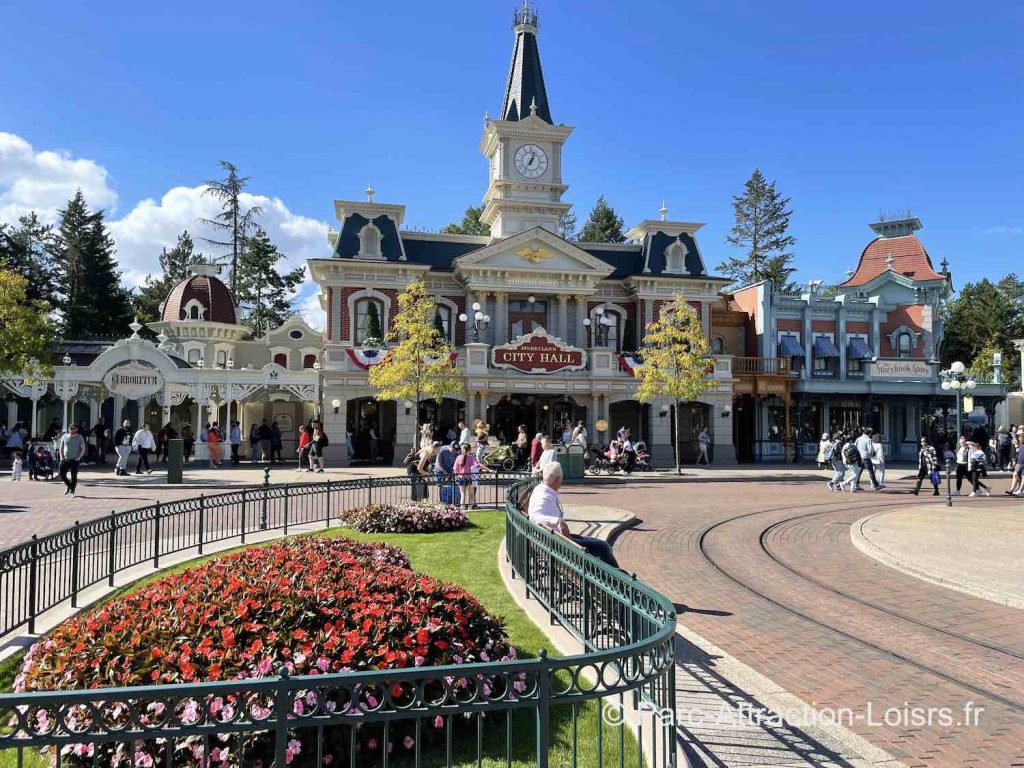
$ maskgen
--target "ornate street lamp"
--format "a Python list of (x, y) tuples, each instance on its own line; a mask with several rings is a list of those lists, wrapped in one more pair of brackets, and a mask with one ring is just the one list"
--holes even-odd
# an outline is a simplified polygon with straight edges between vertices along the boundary
[(468, 324), (472, 323), (473, 337), (474, 342), (478, 342), (480, 331), (486, 330), (490, 322), (490, 316), (483, 313), (481, 306), (478, 302), (474, 302), (471, 307), (472, 313), (472, 317), (466, 313), (460, 313), (459, 318), (460, 321)]
[[(966, 366), (960, 361), (956, 361), (951, 364), (950, 369), (939, 372), (941, 390), (954, 392), (956, 399), (956, 441), (954, 441), (954, 451), (958, 449), (960, 438), (962, 434), (962, 414), (965, 397), (965, 392), (969, 392), (976, 387), (976, 383), (972, 376), (966, 372)], [(950, 477), (955, 459), (950, 458), (946, 461), (947, 479), (947, 506), (952, 506), (952, 497)], [(973, 396), (966, 395), (970, 400), (973, 409)]]

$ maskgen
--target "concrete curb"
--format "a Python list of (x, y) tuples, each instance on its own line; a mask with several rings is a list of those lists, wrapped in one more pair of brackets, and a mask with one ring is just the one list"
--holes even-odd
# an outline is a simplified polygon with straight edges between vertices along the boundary
[(890, 551), (871, 539), (864, 528), (873, 520), (884, 515), (894, 513), (901, 510), (888, 510), (863, 517), (855, 522), (849, 529), (853, 546), (866, 555), (898, 571), (930, 583), (1013, 608), (1024, 609), (1024, 597), (965, 579), (958, 579), (936, 573)]

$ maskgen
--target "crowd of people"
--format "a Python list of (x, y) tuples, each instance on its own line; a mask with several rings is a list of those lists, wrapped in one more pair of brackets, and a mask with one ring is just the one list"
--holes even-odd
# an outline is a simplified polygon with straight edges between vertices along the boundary
[[(990, 495), (991, 491), (985, 481), (989, 468), (1012, 471), (1011, 487), (1004, 493), (1016, 496), (1024, 495), (1024, 426), (1011, 425), (1010, 430), (1000, 425), (995, 436), (990, 439), (984, 427), (974, 428), (969, 435), (961, 435), (955, 447), (941, 439), (933, 443), (927, 436), (921, 436), (917, 456), (917, 474), (916, 483), (911, 493), (918, 496), (926, 483), (932, 487), (932, 495), (939, 496), (944, 472), (949, 466), (951, 483), (955, 471), (955, 488), (952, 495), (962, 495), (965, 479), (970, 487), (969, 497)], [(826, 485), (830, 491), (862, 492), (861, 481), (866, 470), (872, 490), (885, 488), (886, 458), (881, 435), (869, 427), (823, 434), (819, 443), (817, 459), (819, 467), (829, 467), (834, 473)]]

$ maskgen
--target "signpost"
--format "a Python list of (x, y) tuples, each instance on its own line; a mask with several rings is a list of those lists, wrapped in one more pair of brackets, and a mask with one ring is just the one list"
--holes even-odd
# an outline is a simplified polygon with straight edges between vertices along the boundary
[(496, 368), (512, 369), (531, 374), (549, 374), (561, 371), (582, 370), (586, 365), (586, 355), (585, 350), (565, 344), (559, 339), (550, 336), (544, 328), (537, 328), (528, 334), (521, 336), (510, 344), (492, 347), (492, 365)]

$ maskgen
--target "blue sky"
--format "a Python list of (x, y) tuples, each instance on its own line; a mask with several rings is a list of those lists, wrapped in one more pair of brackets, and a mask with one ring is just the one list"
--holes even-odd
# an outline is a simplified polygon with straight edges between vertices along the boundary
[[(602, 193), (629, 223), (653, 217), (665, 197), (671, 218), (707, 222), (699, 241), (711, 268), (730, 254), (723, 239), (732, 221), (731, 199), (757, 166), (791, 199), (799, 278), (838, 280), (857, 260), (880, 210), (911, 208), (925, 223), (920, 236), (937, 262), (947, 256), (959, 283), (1018, 269), (1024, 250), (1024, 84), (1024, 4), (928, 2), (551, 2), (540, 4), (540, 46), (553, 118), (577, 128), (565, 149), (564, 174), (580, 220)], [(16, 3), (0, 8), (0, 28), (7, 30), (0, 129), (23, 142), (0, 157), (0, 216), (38, 199), (44, 209), (78, 173), (122, 222), (118, 235), (127, 273), (145, 273), (148, 253), (188, 222), (189, 205), (174, 206), (163, 197), (174, 188), (194, 189), (217, 172), (216, 160), (228, 157), (253, 177), (251, 191), (280, 199), (275, 226), (296, 258), (328, 253), (321, 222), (332, 224), (332, 199), (358, 197), (370, 178), (381, 200), (407, 204), (406, 225), (440, 228), (483, 196), (487, 167), (478, 150), (483, 113), (498, 113), (512, 44), (512, 2), (451, 0), (443, 3), (254, 2), (243, 3)]]

